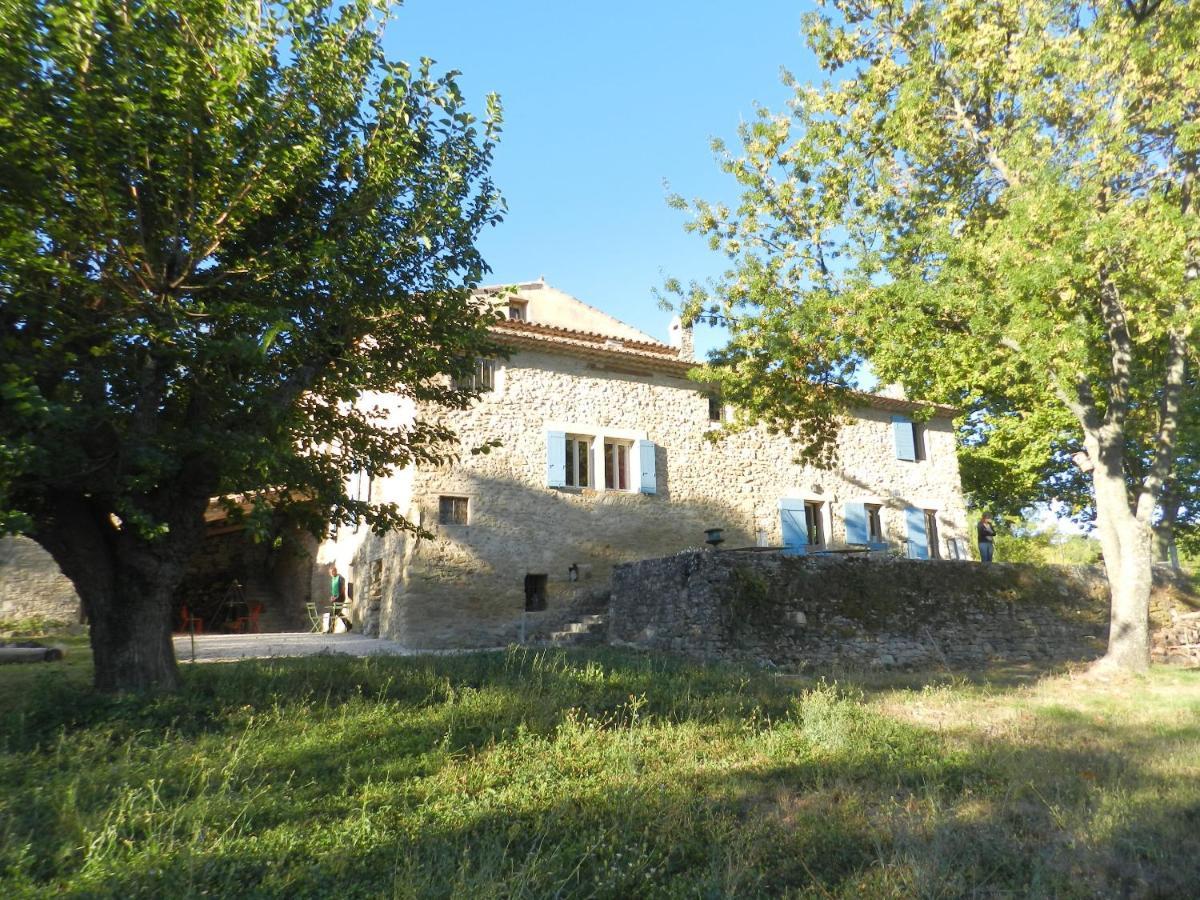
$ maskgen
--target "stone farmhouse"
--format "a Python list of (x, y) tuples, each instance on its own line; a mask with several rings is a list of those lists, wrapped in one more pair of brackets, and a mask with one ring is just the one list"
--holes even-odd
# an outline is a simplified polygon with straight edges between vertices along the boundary
[[(951, 421), (955, 410), (866, 393), (838, 438), (838, 468), (829, 471), (794, 462), (790, 440), (758, 428), (708, 440), (728, 412), (706, 387), (687, 378), (693, 361), (690, 332), (673, 322), (669, 344), (661, 342), (538, 280), (491, 294), (508, 312), (494, 335), (510, 352), (508, 359), (479, 361), (475, 377), (483, 395), (467, 410), (441, 413), (460, 436), (464, 450), (457, 464), (407, 470), (354, 487), (376, 499), (393, 501), (434, 538), (371, 534), (368, 529), (344, 529), (316, 549), (313, 597), (322, 598), (325, 565), (334, 561), (352, 584), (353, 618), (362, 629), (422, 648), (495, 645), (513, 642), (564, 611), (606, 596), (613, 565), (702, 546), (708, 529), (723, 529), (724, 548), (778, 547), (785, 553), (836, 553), (850, 548), (920, 558), (967, 558), (966, 519)], [(401, 421), (415, 412), (397, 397), (364, 397)], [(473, 455), (465, 450), (497, 438), (503, 444), (487, 454)]]

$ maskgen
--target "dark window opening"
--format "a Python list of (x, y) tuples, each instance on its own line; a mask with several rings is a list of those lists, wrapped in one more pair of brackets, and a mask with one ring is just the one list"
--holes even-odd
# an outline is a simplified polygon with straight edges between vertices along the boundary
[(876, 504), (866, 504), (866, 509), (868, 536), (869, 543), (883, 543), (883, 534), (881, 520), (881, 506)]
[(524, 578), (525, 606), (525, 611), (541, 611), (547, 609), (547, 586), (548, 576), (544, 574), (526, 574)]
[(720, 422), (724, 420), (724, 405), (719, 394), (710, 394), (708, 397), (708, 419), (712, 422)]
[(439, 523), (445, 525), (468, 525), (468, 498), (453, 496), (439, 496)]
[(511, 321), (518, 321), (523, 322), (527, 320), (527, 302), (509, 302), (508, 309), (508, 319)]
[(818, 501), (805, 501), (805, 519), (809, 546), (819, 546), (824, 545), (822, 519), (822, 503)]
[(926, 538), (929, 556), (930, 559), (940, 559), (937, 517), (936, 511), (924, 510)]

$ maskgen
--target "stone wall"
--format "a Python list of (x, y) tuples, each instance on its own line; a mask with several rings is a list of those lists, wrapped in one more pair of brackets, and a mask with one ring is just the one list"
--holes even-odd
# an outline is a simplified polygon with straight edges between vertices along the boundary
[(34, 619), (67, 623), (78, 623), (81, 618), (80, 603), (71, 582), (61, 573), (53, 558), (34, 541), (25, 537), (15, 536), (0, 538), (0, 621), (10, 622)]
[[(673, 651), (701, 658), (747, 658), (803, 668), (977, 668), (988, 664), (1088, 660), (1102, 654), (1107, 638), (1108, 596), (1102, 573), (1098, 569), (1000, 564), (985, 566), (970, 562), (869, 558), (785, 557), (774, 553), (692, 552), (615, 567), (608, 636), (612, 644)], [(1177, 584), (1157, 584), (1154, 617), (1161, 624), (1167, 610), (1183, 602), (1200, 603)]]
[[(787, 437), (753, 429), (711, 442), (707, 395), (701, 385), (667, 374), (638, 374), (556, 353), (521, 351), (499, 367), (495, 387), (470, 408), (443, 417), (462, 439), (462, 456), (454, 465), (410, 471), (410, 478), (374, 484), (375, 498), (396, 500), (433, 538), (341, 534), (320, 556), (351, 564), (350, 579), (366, 588), (376, 559), (374, 580), (381, 581), (380, 632), (414, 647), (485, 646), (515, 641), (521, 627), (526, 574), (546, 575), (549, 612), (567, 607), (608, 581), (613, 565), (702, 545), (704, 529), (724, 527), (727, 546), (778, 545), (782, 540), (778, 504), (782, 498), (820, 500), (825, 506), (825, 531), (833, 545), (845, 541), (844, 506), (850, 502), (880, 503), (885, 536), (897, 550), (905, 544), (905, 506), (937, 510), (942, 542), (968, 537), (951, 422), (936, 418), (924, 427), (925, 459), (910, 463), (895, 458), (891, 413), (863, 408), (839, 436), (837, 467), (823, 470), (794, 462), (795, 447)], [(656, 493), (546, 486), (547, 430), (655, 442)], [(441, 495), (468, 497), (469, 519), (466, 525), (439, 524), (438, 506)], [(497, 438), (503, 445), (485, 454), (471, 454), (470, 449)]]
[[(209, 629), (221, 626), (228, 613), (222, 608), (232, 580), (240, 582), (247, 604), (262, 603), (263, 609), (260, 626), (263, 631), (307, 630), (304, 605), (310, 598), (310, 575), (317, 542), (305, 533), (287, 532), (275, 547), (255, 543), (238, 530), (208, 536), (194, 555), (176, 600), (177, 608), (186, 604)], [(25, 537), (0, 538), (0, 621), (23, 621), (33, 619), (71, 623), (81, 622), (81, 604), (71, 582), (62, 574), (54, 560), (39, 545)]]

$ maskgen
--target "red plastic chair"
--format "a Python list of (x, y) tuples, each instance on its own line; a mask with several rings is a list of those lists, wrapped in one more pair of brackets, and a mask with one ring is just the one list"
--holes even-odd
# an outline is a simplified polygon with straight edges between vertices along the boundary
[(191, 632), (198, 634), (203, 634), (203, 620), (192, 615), (188, 607), (184, 606), (181, 611), (182, 627), (182, 631), (186, 633)]
[(236, 619), (230, 626), (232, 630), (239, 633), (260, 632), (259, 618), (263, 609), (262, 603), (255, 603), (249, 609), (248, 615)]

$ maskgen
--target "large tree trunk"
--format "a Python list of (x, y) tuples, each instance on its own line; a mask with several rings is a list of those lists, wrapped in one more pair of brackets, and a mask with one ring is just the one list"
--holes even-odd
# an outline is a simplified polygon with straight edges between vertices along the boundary
[(114, 561), (115, 591), (104, 585), (76, 586), (88, 612), (94, 663), (94, 685), (101, 691), (117, 691), (157, 689), (173, 690), (179, 686), (179, 675), (171, 636), (174, 607), (173, 598), (182, 580), (184, 564), (171, 560), (159, 547), (154, 554), (140, 549), (119, 551)]
[(1139, 672), (1149, 669), (1149, 607), (1152, 583), (1152, 560), (1153, 532), (1149, 524), (1140, 520), (1131, 509), (1124, 476), (1107, 471), (1105, 466), (1099, 464), (1093, 473), (1098, 528), (1111, 596), (1110, 628), (1107, 653), (1096, 665), (1097, 669)]
[(93, 652), (95, 688), (104, 691), (174, 690), (180, 684), (171, 635), (175, 593), (180, 586), (188, 562), (203, 533), (203, 504), (195, 499), (177, 509), (164, 535), (148, 541), (130, 528), (124, 528), (88, 498), (58, 496), (39, 520), (35, 538), (47, 549), (76, 588), (90, 624), (90, 641)]

